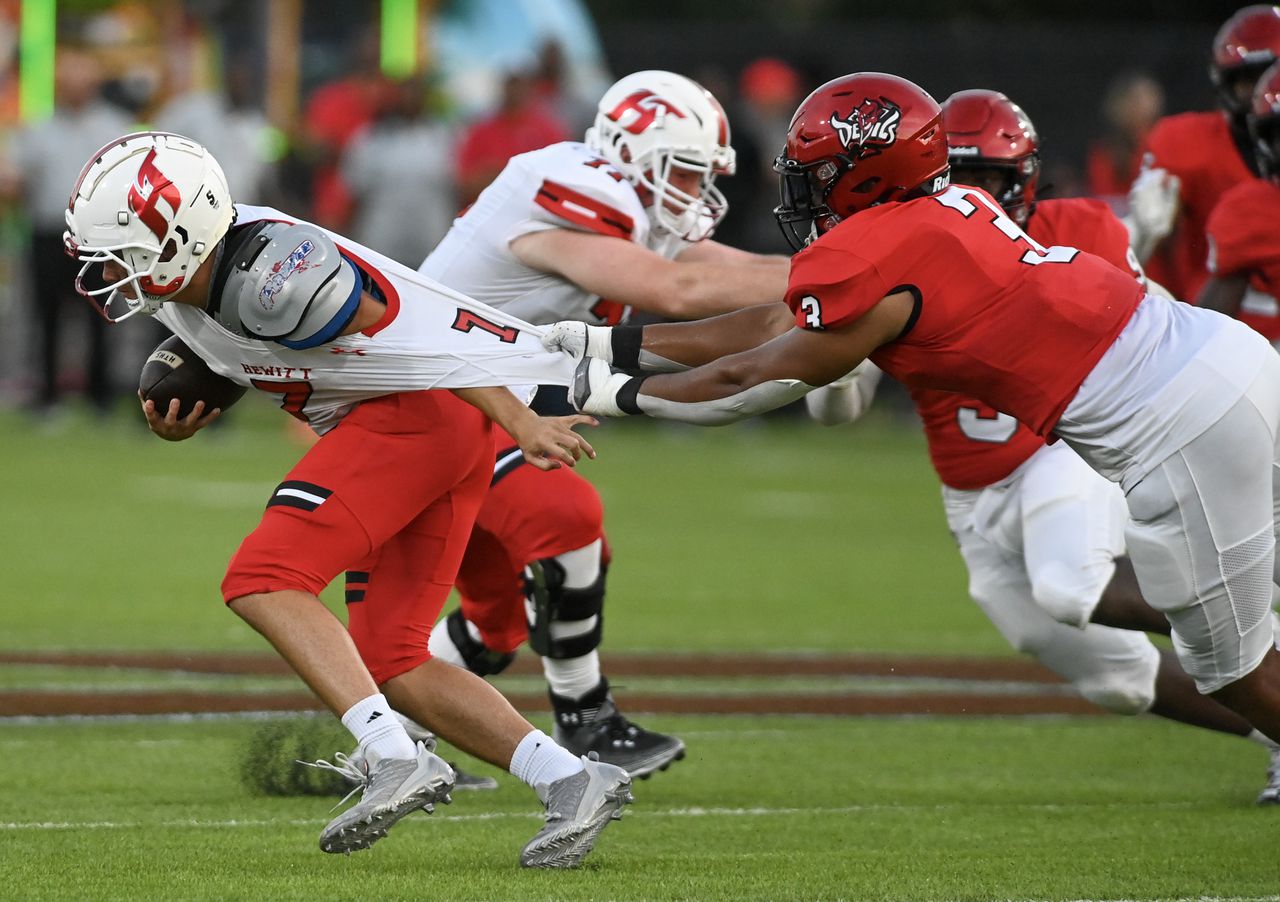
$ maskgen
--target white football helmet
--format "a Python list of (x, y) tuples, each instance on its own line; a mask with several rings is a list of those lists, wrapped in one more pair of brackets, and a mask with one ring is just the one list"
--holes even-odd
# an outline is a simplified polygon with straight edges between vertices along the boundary
[[(736, 167), (727, 118), (719, 102), (702, 86), (686, 77), (671, 72), (654, 70), (634, 73), (619, 80), (601, 98), (593, 126), (586, 131), (585, 144), (606, 159), (636, 186), (652, 194), (649, 216), (653, 226), (691, 241), (708, 237), (728, 209), (724, 196), (713, 184), (717, 175), (732, 175)], [(699, 196), (692, 196), (669, 183), (673, 167), (701, 173)]]
[[(222, 168), (204, 146), (180, 135), (158, 132), (139, 132), (119, 138), (98, 151), (85, 166), (71, 194), (65, 217), (64, 243), (68, 254), (84, 263), (76, 279), (76, 287), (109, 322), (119, 322), (138, 313), (152, 315), (212, 253), (233, 222), (234, 210)], [(112, 262), (124, 270), (124, 276), (102, 287), (89, 289), (83, 279), (93, 266)], [(115, 316), (113, 304), (122, 299), (128, 309)], [(119, 291), (129, 285), (129, 295)]]

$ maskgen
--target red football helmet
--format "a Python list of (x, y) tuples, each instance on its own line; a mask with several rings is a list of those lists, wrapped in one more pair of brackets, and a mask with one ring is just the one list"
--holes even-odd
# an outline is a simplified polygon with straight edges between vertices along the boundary
[(1038, 135), (1033, 125), (1022, 109), (1000, 92), (977, 89), (955, 93), (942, 104), (942, 124), (947, 136), (952, 181), (976, 186), (988, 191), (1020, 226), (1025, 224), (1034, 201), (1040, 170)]
[(1251, 108), (1247, 117), (1248, 128), (1253, 139), (1256, 157), (1261, 174), (1280, 186), (1280, 62), (1276, 62), (1259, 77)]
[(1249, 109), (1253, 86), (1261, 72), (1280, 58), (1280, 5), (1261, 4), (1246, 7), (1238, 11), (1221, 26), (1214, 40), (1210, 77), (1217, 91), (1221, 107), (1240, 124)]
[(780, 178), (781, 204), (773, 211), (790, 245), (798, 250), (842, 220), (870, 206), (938, 193), (948, 186), (947, 140), (941, 127), (941, 107), (928, 93), (910, 81), (885, 73), (856, 73), (830, 81), (810, 94), (799, 106), (789, 126), (785, 147), (773, 165)]

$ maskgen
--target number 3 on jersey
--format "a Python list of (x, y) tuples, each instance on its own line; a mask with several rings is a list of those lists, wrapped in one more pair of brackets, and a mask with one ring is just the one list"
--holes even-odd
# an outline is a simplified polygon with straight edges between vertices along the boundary
[(981, 407), (959, 406), (956, 411), (956, 422), (961, 432), (970, 440), (992, 444), (1003, 444), (1009, 441), (1018, 430), (1018, 423), (1015, 418), (989, 407)]
[(805, 317), (805, 328), (819, 330), (825, 329), (822, 319), (822, 311), (820, 299), (812, 295), (806, 295), (800, 299), (800, 309)]
[(992, 213), (992, 224), (1012, 241), (1025, 243), (1030, 248), (1020, 258), (1021, 262), (1030, 265), (1039, 265), (1045, 263), (1070, 263), (1079, 253), (1078, 249), (1065, 246), (1045, 247), (1031, 238), (997, 205), (981, 192), (959, 186), (953, 186), (935, 198), (938, 202), (968, 218), (977, 212), (979, 204)]

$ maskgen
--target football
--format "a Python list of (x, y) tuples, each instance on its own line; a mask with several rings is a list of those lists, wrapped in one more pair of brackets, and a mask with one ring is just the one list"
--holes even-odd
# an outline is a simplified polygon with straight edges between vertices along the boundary
[(143, 399), (154, 401), (158, 412), (164, 416), (172, 399), (177, 397), (180, 402), (178, 417), (183, 418), (189, 414), (197, 401), (205, 401), (205, 414), (217, 408), (225, 411), (245, 394), (246, 388), (216, 373), (176, 335), (159, 344), (146, 361), (140, 374), (139, 387)]

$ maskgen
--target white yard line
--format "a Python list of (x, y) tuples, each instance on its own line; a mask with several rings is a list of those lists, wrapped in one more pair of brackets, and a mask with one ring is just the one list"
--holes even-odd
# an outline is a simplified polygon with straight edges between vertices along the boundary
[[(683, 818), (787, 817), (801, 815), (848, 815), (872, 812), (898, 811), (941, 812), (954, 809), (972, 809), (969, 804), (937, 804), (931, 805), (869, 804), (831, 807), (689, 807), (660, 810), (627, 811), (626, 819)], [(291, 826), (320, 826), (325, 818), (319, 816), (307, 819), (289, 818), (211, 820), (187, 819), (159, 821), (124, 821), (0, 822), (0, 830), (27, 831), (161, 829), (181, 828), (204, 829), (234, 829)], [(981, 807), (1008, 810), (1047, 811), (1107, 810), (1111, 809), (1142, 810), (1176, 809), (1197, 807), (1193, 802), (1143, 802), (1085, 804), (1008, 803)], [(470, 822), (517, 819), (532, 820), (542, 816), (531, 812), (494, 812), (475, 814), (452, 815), (438, 812), (432, 819), (453, 822)]]

